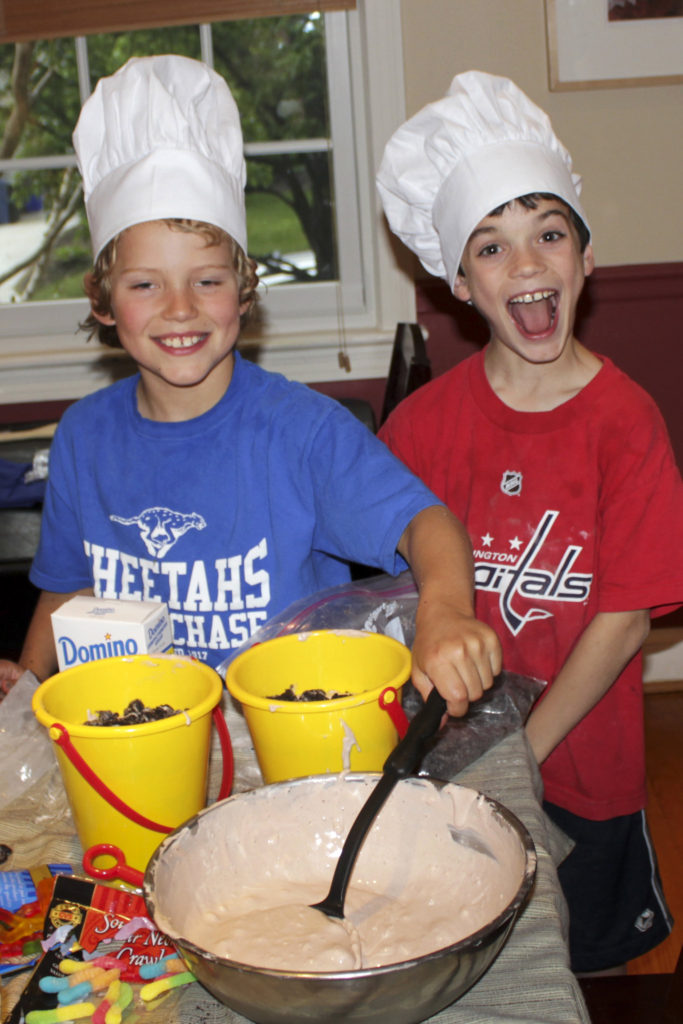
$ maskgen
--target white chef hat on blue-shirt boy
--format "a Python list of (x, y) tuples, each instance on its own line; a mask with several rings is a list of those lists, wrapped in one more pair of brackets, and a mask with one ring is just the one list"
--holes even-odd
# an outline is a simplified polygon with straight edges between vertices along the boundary
[(111, 239), (135, 223), (175, 217), (202, 221), (225, 230), (247, 252), (247, 240), (244, 192), (246, 176), (240, 118), (236, 104), (224, 79), (201, 62), (173, 54), (131, 59), (114, 74), (100, 80), (82, 110), (72, 138), (83, 182), (86, 210), (95, 258)]
[(533, 193), (555, 194), (572, 208), (588, 228), (587, 220), (579, 199), (582, 179), (574, 173), (570, 154), (555, 135), (548, 116), (509, 79), (478, 71), (469, 71), (455, 76), (445, 97), (426, 106), (396, 130), (386, 146), (377, 176), (377, 185), (391, 230), (417, 255), (425, 269), (453, 285), (468, 238), (479, 222), (496, 208), (516, 198)]

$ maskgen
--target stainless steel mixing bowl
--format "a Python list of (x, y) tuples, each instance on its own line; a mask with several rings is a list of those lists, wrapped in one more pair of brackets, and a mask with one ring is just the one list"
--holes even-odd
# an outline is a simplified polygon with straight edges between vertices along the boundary
[[(318, 973), (272, 970), (247, 965), (214, 955), (186, 938), (169, 915), (169, 908), (178, 907), (179, 877), (176, 867), (182, 862), (185, 889), (188, 877), (205, 876), (211, 884), (216, 838), (229, 833), (231, 804), (252, 800), (254, 813), (263, 817), (265, 796), (278, 798), (278, 791), (293, 787), (330, 785), (330, 775), (298, 779), (239, 794), (205, 809), (163, 841), (149, 862), (144, 881), (144, 895), (150, 915), (172, 938), (202, 985), (218, 1000), (257, 1024), (291, 1024), (295, 1022), (323, 1021), (343, 1024), (417, 1024), (450, 1005), (477, 981), (499, 953), (533, 885), (536, 868), (536, 852), (528, 831), (506, 807), (487, 797), (480, 797), (494, 821), (511, 834), (520, 868), (514, 895), (492, 921), (460, 942), (404, 962), (353, 971)], [(375, 781), (379, 775), (358, 773), (344, 777), (349, 781)], [(181, 904), (194, 899), (190, 890), (181, 897)], [(389, 851), (389, 855), (400, 855), (400, 851)]]

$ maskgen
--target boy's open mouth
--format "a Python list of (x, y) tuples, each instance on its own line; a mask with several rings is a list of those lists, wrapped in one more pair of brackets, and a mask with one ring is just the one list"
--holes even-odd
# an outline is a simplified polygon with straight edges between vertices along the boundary
[(510, 315), (524, 335), (530, 337), (544, 336), (550, 333), (554, 327), (557, 308), (557, 292), (550, 290), (539, 290), (521, 294), (516, 296), (508, 302), (508, 308)]

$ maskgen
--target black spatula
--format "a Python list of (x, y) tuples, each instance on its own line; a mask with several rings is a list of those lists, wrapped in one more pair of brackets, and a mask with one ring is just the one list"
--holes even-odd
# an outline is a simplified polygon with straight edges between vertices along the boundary
[(335, 870), (329, 891), (325, 899), (312, 906), (330, 917), (343, 918), (346, 889), (356, 859), (366, 835), (379, 811), (398, 781), (412, 774), (419, 765), (426, 741), (432, 737), (438, 728), (446, 708), (446, 701), (434, 688), (422, 707), (411, 721), (405, 735), (391, 753), (384, 764), (381, 777), (359, 812), (344, 842)]

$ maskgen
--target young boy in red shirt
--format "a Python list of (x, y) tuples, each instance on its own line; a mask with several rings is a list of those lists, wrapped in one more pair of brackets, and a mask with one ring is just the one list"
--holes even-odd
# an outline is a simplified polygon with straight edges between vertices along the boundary
[(543, 775), (547, 812), (577, 844), (558, 872), (569, 904), (572, 968), (579, 972), (612, 970), (657, 945), (672, 929), (643, 812), (646, 800), (641, 647), (652, 615), (668, 611), (683, 599), (683, 489), (663, 420), (651, 398), (607, 359), (584, 348), (573, 333), (577, 301), (595, 260), (570, 156), (553, 133), (548, 117), (510, 81), (475, 71), (456, 76), (445, 99), (429, 105), (396, 131), (385, 151), (377, 182), (390, 225), (429, 271), (445, 279), (456, 297), (477, 307), (491, 329), (487, 347), (406, 399), (385, 423), (380, 436), (467, 525), (475, 551), (476, 614), (495, 628), (504, 646), (504, 668), (546, 680), (549, 685), (529, 716), (526, 733)]

